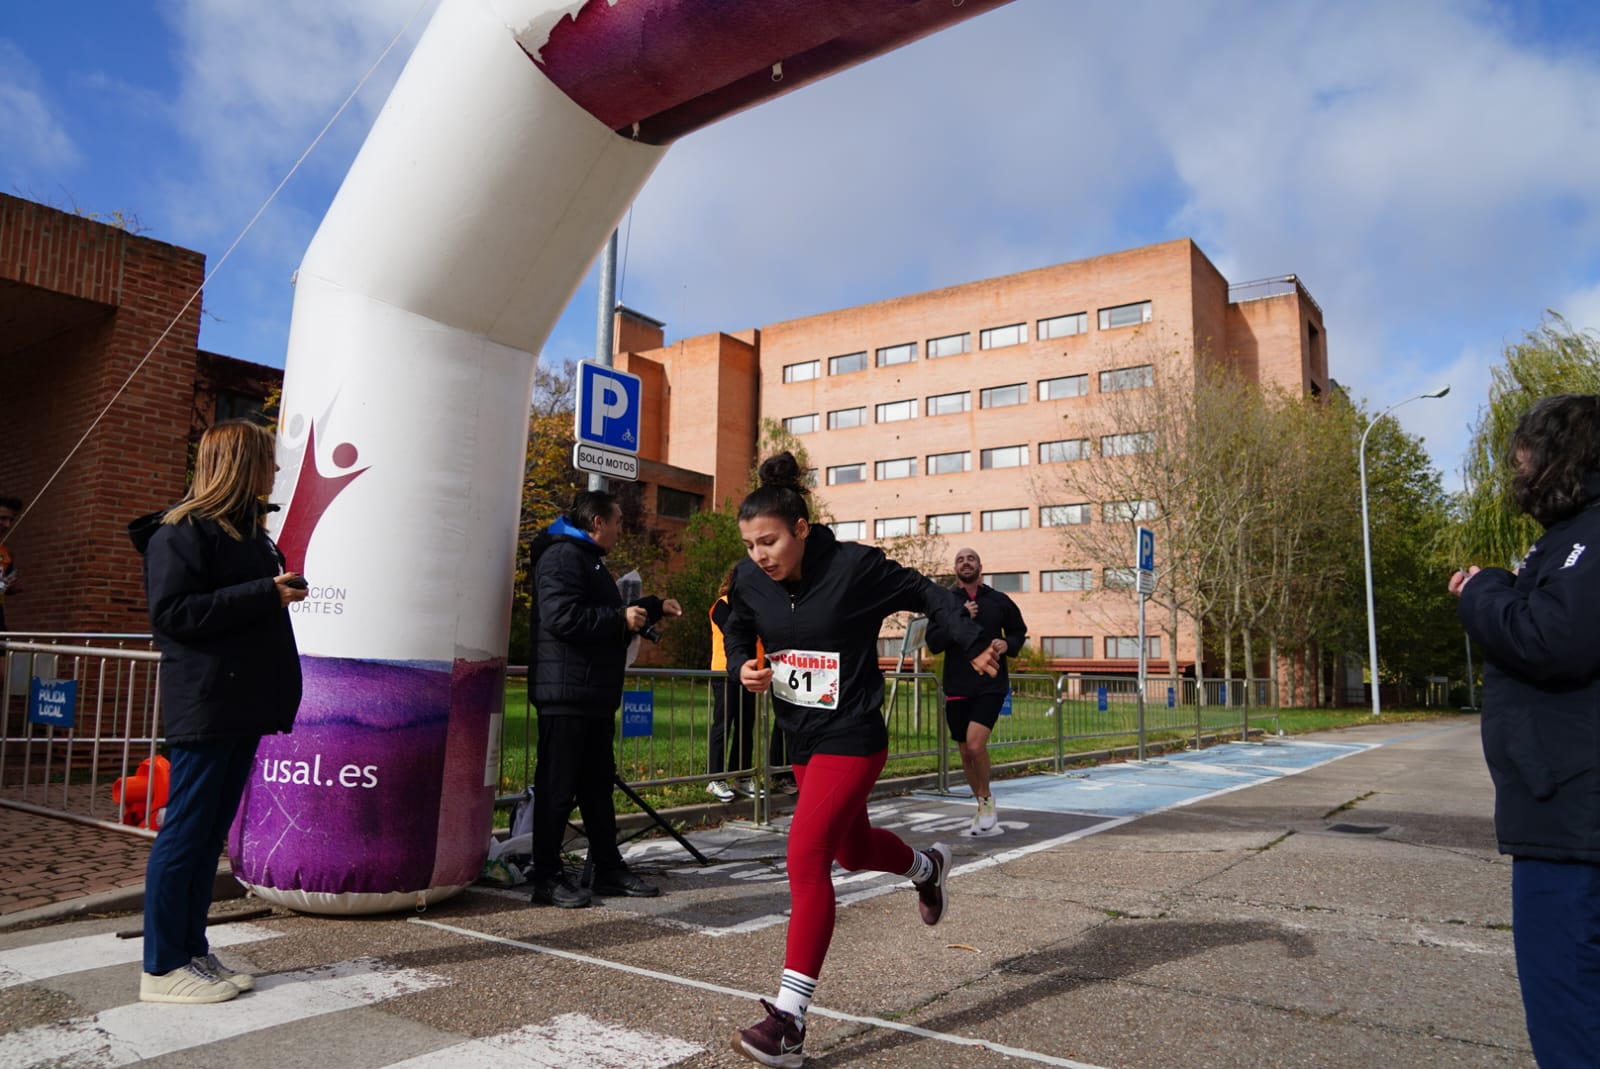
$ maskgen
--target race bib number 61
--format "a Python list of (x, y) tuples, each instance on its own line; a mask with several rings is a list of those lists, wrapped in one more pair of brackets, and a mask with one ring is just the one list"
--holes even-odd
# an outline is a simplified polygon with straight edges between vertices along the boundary
[(837, 652), (802, 650), (784, 650), (768, 654), (768, 662), (773, 671), (771, 687), (776, 696), (794, 705), (814, 708), (833, 709), (839, 705), (840, 659)]

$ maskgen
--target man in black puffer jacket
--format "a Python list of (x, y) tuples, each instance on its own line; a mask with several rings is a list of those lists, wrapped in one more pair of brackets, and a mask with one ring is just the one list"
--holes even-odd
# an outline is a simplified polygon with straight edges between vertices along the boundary
[(591, 893), (563, 871), (561, 851), (566, 825), (575, 803), (582, 816), (594, 874), (592, 891), (601, 895), (654, 896), (660, 892), (627, 869), (616, 844), (616, 819), (613, 800), (615, 713), (621, 702), (628, 647), (633, 637), (653, 627), (663, 616), (681, 615), (676, 601), (646, 596), (626, 605), (602, 559), (621, 534), (621, 508), (609, 493), (587, 490), (576, 495), (571, 508), (535, 540), (530, 553), (535, 592), (531, 613), (530, 698), (537, 709), (538, 742), (532, 838), (532, 901), (567, 908), (588, 906)]
[(1600, 395), (1561, 395), (1537, 401), (1515, 430), (1511, 446), (1516, 504), (1546, 528), (1517, 571), (1475, 567), (1455, 573), (1448, 586), (1460, 596), (1459, 619), (1486, 653), (1482, 742), (1495, 789), (1495, 826), (1500, 851), (1512, 856), (1513, 940), (1526, 1020), (1534, 1054), (1541, 1069), (1600, 1067), (1600, 644), (1593, 617), (1600, 598)]

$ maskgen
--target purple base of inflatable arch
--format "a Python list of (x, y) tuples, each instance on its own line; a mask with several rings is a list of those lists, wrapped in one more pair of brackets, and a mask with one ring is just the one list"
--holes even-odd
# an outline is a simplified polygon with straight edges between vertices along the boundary
[(504, 660), (401, 663), (303, 657), (304, 695), (293, 733), (265, 738), (227, 845), (234, 872), (246, 885), (315, 894), (391, 894), (470, 883), (479, 876), (491, 829), (497, 770), (488, 769), (491, 725), (504, 700)]

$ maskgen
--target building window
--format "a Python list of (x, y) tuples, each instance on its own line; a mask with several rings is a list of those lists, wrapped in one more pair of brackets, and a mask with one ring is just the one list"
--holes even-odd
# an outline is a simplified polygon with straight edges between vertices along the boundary
[(1026, 445), (1000, 447), (980, 450), (980, 468), (984, 470), (1026, 466), (1028, 457), (1028, 450)]
[(926, 465), (926, 474), (933, 475), (965, 472), (970, 470), (970, 451), (962, 451), (928, 455)]
[(813, 413), (807, 415), (788, 417), (783, 420), (784, 428), (791, 434), (797, 435), (815, 432), (819, 426), (817, 414)]
[(875, 538), (880, 540), (890, 538), (911, 536), (914, 531), (914, 518), (909, 516), (879, 519), (875, 520), (874, 532)]
[(1072, 439), (1043, 442), (1039, 444), (1039, 460), (1040, 464), (1083, 460), (1089, 456), (1089, 439)]
[(1028, 393), (1025, 382), (1005, 386), (988, 388), (980, 390), (980, 408), (988, 409), (1022, 404), (1026, 402)]
[(980, 331), (980, 349), (986, 350), (1012, 346), (1028, 342), (1025, 322)]
[(865, 370), (867, 366), (865, 351), (829, 357), (829, 375), (838, 375)]
[(982, 529), (986, 531), (1021, 531), (1028, 527), (1028, 509), (985, 509), (982, 518)]
[(1090, 522), (1091, 506), (1085, 503), (1079, 504), (1040, 506), (1040, 527), (1048, 527), (1086, 524)]
[(970, 392), (964, 392), (935, 395), (927, 397), (927, 414), (931, 416), (964, 413), (970, 410)]
[(1105, 330), (1151, 322), (1152, 318), (1152, 302), (1145, 301), (1102, 309), (1098, 313), (1099, 329)]
[(926, 352), (927, 358), (931, 359), (962, 354), (970, 352), (970, 333), (963, 333), (930, 339), (926, 343)]
[(1106, 522), (1131, 522), (1156, 518), (1157, 513), (1154, 501), (1144, 500), (1106, 502), (1103, 509), (1103, 517)]
[(1088, 395), (1087, 377), (1086, 375), (1064, 376), (1038, 381), (1038, 397), (1040, 401), (1060, 399)]
[(835, 485), (862, 482), (866, 480), (866, 467), (864, 463), (831, 466), (827, 470), (827, 485)]
[(908, 363), (915, 359), (916, 351), (915, 342), (876, 349), (876, 358), (877, 366), (882, 367)]
[(883, 423), (914, 419), (917, 414), (917, 402), (913, 399), (901, 401), (883, 403), (876, 405), (876, 422)]
[(703, 508), (703, 499), (701, 495), (688, 492), (665, 486), (658, 486), (656, 494), (656, 510), (658, 515), (678, 519), (688, 519)]
[(1029, 576), (1027, 572), (999, 572), (983, 574), (982, 581), (997, 591), (1005, 593), (1027, 593), (1029, 588), (1028, 580)]
[(1105, 567), (1103, 574), (1103, 587), (1107, 590), (1131, 590), (1137, 587), (1137, 573), (1135, 568), (1129, 567)]
[(865, 521), (840, 521), (833, 523), (831, 527), (837, 539), (843, 541), (859, 541), (866, 537), (866, 526)]
[(786, 365), (783, 369), (783, 382), (792, 383), (811, 380), (817, 378), (820, 373), (820, 360), (813, 360)]
[(970, 513), (964, 512), (931, 514), (926, 518), (926, 530), (929, 535), (942, 535), (964, 533), (970, 531)]
[(1092, 589), (1092, 572), (1087, 569), (1065, 570), (1040, 571), (1040, 591), (1045, 592), (1084, 591)]
[(877, 480), (884, 480), (916, 477), (917, 472), (917, 462), (915, 457), (877, 461), (875, 467), (875, 476)]
[(1135, 367), (1099, 372), (1099, 388), (1102, 393), (1106, 393), (1151, 386), (1153, 382), (1153, 365), (1143, 365)]
[[(1105, 659), (1138, 659), (1138, 636), (1107, 636), (1104, 640)], [(1146, 636), (1146, 658), (1159, 658), (1161, 654), (1161, 636)]]
[(1041, 650), (1047, 657), (1066, 659), (1088, 659), (1092, 657), (1092, 639), (1088, 636), (1048, 636), (1041, 639)]
[(1087, 331), (1087, 312), (1081, 312), (1039, 320), (1037, 327), (1037, 336), (1040, 341), (1081, 334)]
[(828, 416), (828, 426), (829, 430), (847, 429), (861, 426), (866, 423), (866, 409), (863, 405), (858, 407), (829, 411)]
[(1142, 454), (1155, 451), (1155, 435), (1151, 432), (1135, 432), (1101, 436), (1101, 455), (1107, 457)]

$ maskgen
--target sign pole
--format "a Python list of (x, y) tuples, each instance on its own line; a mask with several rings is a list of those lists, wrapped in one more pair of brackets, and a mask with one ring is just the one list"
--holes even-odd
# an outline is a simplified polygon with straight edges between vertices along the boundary
[(1138, 686), (1137, 703), (1138, 713), (1137, 758), (1141, 762), (1146, 759), (1146, 697), (1147, 675), (1146, 620), (1146, 604), (1154, 588), (1154, 534), (1149, 528), (1137, 527), (1135, 551), (1136, 561), (1136, 585), (1138, 601)]

